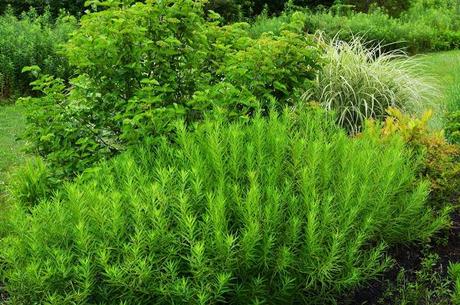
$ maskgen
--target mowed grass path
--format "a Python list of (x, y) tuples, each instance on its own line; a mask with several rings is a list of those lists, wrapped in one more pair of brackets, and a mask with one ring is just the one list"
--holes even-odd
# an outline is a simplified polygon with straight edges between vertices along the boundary
[(20, 164), (23, 160), (25, 155), (22, 151), (23, 142), (17, 140), (18, 138), (24, 130), (25, 122), (21, 107), (13, 105), (2, 106), (0, 105), (0, 196), (4, 185), (7, 172), (11, 167)]

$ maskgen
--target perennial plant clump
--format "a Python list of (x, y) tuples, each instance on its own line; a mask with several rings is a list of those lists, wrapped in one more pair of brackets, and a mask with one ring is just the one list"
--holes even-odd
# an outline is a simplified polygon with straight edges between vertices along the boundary
[(322, 304), (334, 302), (342, 295), (374, 278), (391, 264), (384, 250), (391, 245), (425, 240), (449, 222), (446, 215), (437, 216), (427, 205), (428, 184), (417, 179), (410, 154), (400, 136), (391, 136), (385, 146), (372, 132), (353, 139), (334, 124), (334, 119), (320, 110), (299, 109), (295, 114), (290, 109), (278, 116), (273, 110), (269, 118), (256, 117), (249, 123), (227, 123), (214, 119), (205, 121), (193, 132), (187, 131), (183, 122), (175, 124), (177, 136), (175, 146), (165, 138), (154, 147), (137, 148), (92, 169), (57, 193), (54, 200), (42, 202), (28, 211), (19, 204), (11, 210), (5, 226), (10, 234), (1, 240), (0, 257), (5, 288), (13, 304), (108, 304), (114, 301), (131, 304), (258, 304), (268, 302), (275, 304), (297, 303)]
[(81, 20), (81, 25), (65, 46), (65, 54), (77, 75), (69, 80), (70, 86), (62, 79), (42, 74), (33, 84), (43, 96), (26, 100), (29, 124), (26, 133), (31, 151), (40, 155), (62, 176), (69, 177), (89, 167), (98, 160), (108, 158), (148, 138), (155, 138), (173, 133), (172, 122), (178, 118), (185, 118), (189, 124), (202, 119), (204, 114), (218, 106), (226, 110), (230, 118), (249, 117), (259, 108), (267, 109), (273, 104), (277, 104), (279, 109), (293, 102), (302, 90), (309, 87), (321, 65), (320, 52), (314, 39), (301, 33), (302, 21), (294, 18), (292, 24), (278, 35), (265, 35), (256, 39), (250, 37), (247, 24), (242, 23), (226, 26), (219, 26), (217, 14), (204, 17), (202, 1), (189, 0), (167, 0), (133, 4), (105, 3), (105, 10), (87, 14)]
[(417, 65), (404, 54), (399, 52), (384, 52), (378, 47), (367, 47), (358, 37), (351, 42), (347, 42), (336, 39), (324, 43), (326, 47), (325, 59), (326, 63), (317, 78), (316, 85), (307, 90), (302, 98), (306, 101), (315, 101), (328, 110), (336, 111), (338, 115), (338, 123), (352, 133), (359, 132), (367, 119), (372, 118), (382, 120), (386, 117), (388, 107), (396, 107), (412, 113), (428, 108), (432, 104), (431, 99), (437, 95), (438, 90), (431, 80), (421, 74), (417, 69)]

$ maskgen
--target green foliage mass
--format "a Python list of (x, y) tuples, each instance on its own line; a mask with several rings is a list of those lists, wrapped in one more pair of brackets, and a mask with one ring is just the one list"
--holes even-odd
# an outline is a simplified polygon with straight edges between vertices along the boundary
[(312, 14), (306, 27), (311, 31), (320, 30), (332, 37), (337, 35), (340, 39), (349, 41), (356, 35), (362, 36), (367, 40), (381, 43), (389, 48), (404, 48), (411, 53), (452, 49), (460, 47), (460, 23), (459, 12), (455, 6), (455, 1), (448, 1), (438, 3), (440, 4), (424, 5), (417, 2), (408, 11), (398, 18), (392, 18), (384, 12), (380, 10), (376, 10), (367, 14), (361, 13), (353, 13), (346, 16), (339, 16), (327, 13)]
[(52, 196), (53, 190), (57, 189), (58, 183), (53, 177), (53, 174), (51, 173), (49, 168), (41, 159), (32, 157), (28, 159), (11, 173), (8, 178), (8, 187), (9, 195), (17, 202), (26, 207), (36, 205), (41, 201)]
[(0, 4), (0, 13), (2, 13), (9, 8), (15, 13), (19, 15), (22, 13), (27, 11), (32, 8), (41, 14), (48, 10), (56, 17), (59, 15), (62, 10), (64, 10), (74, 15), (77, 15), (83, 12), (84, 4), (86, 0), (3, 0)]
[(240, 20), (246, 17), (253, 17), (258, 15), (265, 11), (270, 15), (280, 15), (286, 8), (293, 7), (304, 9), (307, 8), (312, 10), (316, 10), (325, 8), (329, 8), (341, 10), (343, 9), (363, 12), (367, 12), (371, 11), (377, 7), (382, 9), (392, 16), (399, 16), (408, 10), (415, 0), (288, 0), (210, 0), (207, 4), (207, 8), (215, 11), (222, 15), (226, 21), (231, 21)]
[(175, 124), (177, 131), (176, 145), (164, 138), (153, 148), (137, 148), (91, 170), (59, 192), (54, 200), (42, 202), (28, 211), (18, 205), (11, 210), (8, 223), (1, 223), (10, 234), (1, 241), (0, 252), (5, 288), (13, 304), (113, 304), (114, 300), (128, 304), (285, 304), (289, 303), (318, 304), (331, 303), (343, 293), (356, 288), (379, 275), (391, 263), (384, 250), (387, 246), (424, 240), (448, 222), (445, 216), (436, 216), (427, 206), (428, 184), (417, 181), (414, 164), (400, 137), (392, 137), (384, 144), (372, 133), (364, 133), (360, 138), (350, 138), (334, 124), (334, 118), (318, 110), (299, 108), (297, 113), (287, 110), (278, 117), (273, 110), (269, 118), (256, 117), (250, 122), (228, 124), (223, 120), (206, 120), (193, 132), (188, 132), (184, 123)]
[(66, 176), (83, 170), (96, 161), (113, 155), (129, 146), (149, 137), (156, 138), (171, 132), (171, 122), (179, 117), (184, 118), (190, 123), (201, 119), (204, 113), (218, 106), (225, 110), (229, 118), (248, 117), (257, 109), (275, 103), (281, 108), (300, 95), (300, 89), (307, 89), (321, 64), (320, 52), (312, 38), (301, 33), (303, 26), (302, 19), (293, 19), (279, 35), (268, 34), (256, 39), (251, 38), (248, 32), (249, 24), (241, 23), (221, 27), (217, 22), (205, 19), (201, 2), (189, 0), (168, 0), (128, 5), (113, 5), (100, 12), (87, 14), (81, 20), (81, 26), (65, 46), (65, 54), (78, 76), (70, 79), (70, 86), (66, 86), (63, 80), (44, 75), (32, 84), (45, 96), (26, 100), (29, 125), (26, 135), (31, 144), (31, 150), (43, 156)]
[(0, 16), (0, 98), (8, 97), (13, 94), (22, 94), (30, 92), (30, 88), (29, 83), (34, 79), (29, 76), (21, 73), (22, 68), (26, 66), (36, 65), (40, 66), (43, 72), (65, 78), (70, 74), (70, 72), (66, 58), (58, 53), (59, 44), (65, 42), (70, 34), (76, 27), (76, 22), (75, 18), (67, 16), (62, 16), (53, 22), (49, 14), (38, 16), (35, 11), (31, 11), (22, 15), (19, 18), (14, 16), (10, 13)]
[[(310, 8), (310, 9), (339, 6), (343, 4), (346, 6), (351, 6), (354, 10), (366, 12), (377, 6), (383, 8), (392, 15), (397, 16), (408, 9), (412, 1), (408, 0), (342, 0), (340, 1), (334, 0), (233, 0), (207, 0), (205, 5), (206, 10), (212, 10), (219, 13), (227, 22), (238, 21), (259, 15), (264, 10), (271, 15), (278, 15), (288, 6), (295, 6), (301, 8)], [(3, 0), (0, 4), (0, 13), (2, 13), (10, 7), (14, 13), (19, 14), (32, 8), (41, 13), (48, 9), (54, 16), (58, 16), (61, 11), (66, 11), (73, 15), (78, 16), (82, 15), (85, 10), (91, 8), (93, 3), (99, 3), (102, 1), (68, 0)], [(125, 3), (131, 3), (135, 1), (125, 1)]]
[[(410, 53), (456, 49), (460, 46), (460, 4), (453, 0), (439, 1), (417, 0), (412, 2), (411, 7), (397, 18), (391, 16), (384, 10), (378, 8), (365, 13), (344, 9), (340, 6), (331, 10), (312, 12), (304, 9), (305, 19), (305, 31), (312, 33), (320, 31), (330, 38), (336, 38), (346, 41), (352, 41), (359, 37), (366, 41), (382, 45), (383, 49), (390, 50), (403, 48)], [(258, 17), (254, 23), (252, 32), (259, 33), (269, 31), (278, 32), (283, 23), (290, 21), (290, 13), (286, 13), (276, 18)]]
[(456, 111), (452, 112), (447, 115), (447, 120), (445, 129), (446, 133), (446, 137), (453, 143), (460, 144), (460, 111)]

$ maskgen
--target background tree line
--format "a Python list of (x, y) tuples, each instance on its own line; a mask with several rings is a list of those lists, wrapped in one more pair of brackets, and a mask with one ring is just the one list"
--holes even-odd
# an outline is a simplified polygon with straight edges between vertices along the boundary
[[(292, 1), (284, 0), (209, 0), (206, 7), (219, 13), (228, 21), (238, 20), (243, 17), (252, 17), (259, 14), (266, 8), (269, 14), (279, 14), (289, 2), (295, 6), (312, 8), (321, 7), (329, 7), (335, 4), (353, 5), (357, 11), (368, 11), (374, 4), (384, 8), (393, 15), (397, 15), (409, 7), (411, 0), (290, 0)], [(62, 9), (73, 15), (79, 15), (83, 13), (85, 9), (85, 0), (3, 0), (0, 4), (0, 13), (4, 13), (10, 6), (14, 13), (19, 14), (33, 7), (39, 13), (43, 12), (48, 8), (53, 15), (57, 16)]]

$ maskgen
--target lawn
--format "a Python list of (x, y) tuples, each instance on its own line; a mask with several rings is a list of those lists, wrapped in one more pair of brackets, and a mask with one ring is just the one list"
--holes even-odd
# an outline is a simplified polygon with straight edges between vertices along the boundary
[(447, 110), (456, 110), (460, 109), (460, 50), (454, 50), (456, 51), (433, 53), (418, 56), (418, 59), (423, 65), (429, 75), (435, 78), (442, 91), (442, 94), (440, 102), (447, 106)]
[(12, 166), (17, 165), (24, 159), (24, 154), (22, 151), (23, 142), (17, 140), (23, 130), (25, 124), (25, 120), (23, 116), (21, 107), (13, 105), (8, 105), (6, 106), (0, 106), (0, 191), (5, 182), (5, 177), (6, 173)]
[(455, 50), (455, 51), (432, 53), (417, 56), (423, 64), (428, 72), (438, 80), (443, 86), (448, 87), (454, 85), (460, 77), (460, 50)]

